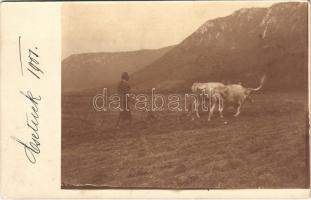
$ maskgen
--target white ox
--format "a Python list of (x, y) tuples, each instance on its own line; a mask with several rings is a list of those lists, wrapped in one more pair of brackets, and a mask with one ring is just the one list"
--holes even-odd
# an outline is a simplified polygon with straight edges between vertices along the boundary
[(230, 105), (235, 107), (236, 108), (236, 112), (234, 115), (235, 117), (239, 116), (239, 115), (241, 111), (241, 107), (244, 103), (246, 99), (249, 99), (251, 101), (250, 97), (248, 96), (252, 93), (251, 92), (260, 90), (262, 88), (266, 78), (265, 74), (260, 80), (260, 85), (256, 88), (248, 88), (244, 87), (240, 84), (229, 84), (222, 88), (219, 88), (222, 92), (224, 98), (225, 104), (226, 105), (230, 106)]
[(191, 90), (195, 95), (196, 93), (196, 98), (194, 104), (191, 105), (191, 110), (195, 109), (197, 118), (200, 118), (199, 111), (198, 113), (200, 103), (199, 98), (200, 95), (202, 98), (202, 103), (207, 101), (208, 100), (207, 105), (208, 103), (208, 109), (209, 113), (208, 120), (210, 120), (213, 114), (215, 108), (218, 104), (218, 108), (220, 115), (221, 119), (223, 116), (222, 112), (223, 110), (223, 100), (222, 95), (223, 89), (219, 90), (220, 88), (224, 88), (226, 86), (222, 83), (218, 82), (211, 82), (207, 83), (194, 83), (191, 88)]

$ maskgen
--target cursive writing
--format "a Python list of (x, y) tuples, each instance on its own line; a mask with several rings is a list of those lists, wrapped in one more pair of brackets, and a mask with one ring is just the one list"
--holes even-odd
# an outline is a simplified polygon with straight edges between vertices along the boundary
[[(37, 160), (36, 157), (40, 152), (40, 145), (39, 138), (40, 140), (39, 127), (39, 104), (42, 99), (40, 95), (34, 95), (29, 89), (25, 92), (21, 90), (18, 92), (24, 97), (25, 101), (29, 106), (29, 111), (27, 111), (25, 115), (26, 117), (26, 127), (30, 132), (29, 139), (25, 139), (23, 140), (18, 138), (12, 135), (11, 138), (21, 145), (24, 149), (25, 154), (30, 163), (35, 164)], [(27, 49), (27, 64), (23, 65), (22, 53), (21, 36), (20, 35), (18, 39), (19, 43), (19, 55), (21, 75), (24, 77), (27, 71), (30, 76), (26, 76), (29, 78), (33, 78), (36, 80), (42, 79), (41, 78), (44, 73), (40, 66), (39, 59), (38, 47), (30, 48)], [(24, 70), (24, 66), (27, 66), (25, 71)]]
[(24, 147), (25, 153), (25, 154), (30, 162), (34, 164), (35, 162), (36, 164), (36, 159), (35, 154), (39, 154), (40, 153), (39, 130), (39, 107), (38, 107), (40, 100), (41, 102), (41, 97), (39, 96), (35, 97), (32, 93), (31, 91), (27, 91), (26, 95), (23, 91), (19, 91), (26, 99), (31, 105), (31, 112), (29, 113), (26, 112), (26, 125), (28, 129), (32, 132), (32, 137), (31, 141), (27, 142), (25, 142), (15, 137), (11, 137)]

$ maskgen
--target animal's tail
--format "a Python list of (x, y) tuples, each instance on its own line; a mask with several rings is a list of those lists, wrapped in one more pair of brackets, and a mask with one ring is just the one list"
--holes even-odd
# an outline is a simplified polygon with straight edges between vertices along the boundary
[(266, 75), (262, 76), (262, 78), (260, 79), (260, 83), (259, 87), (255, 88), (247, 88), (251, 91), (256, 91), (260, 90), (263, 86), (264, 83), (266, 79)]

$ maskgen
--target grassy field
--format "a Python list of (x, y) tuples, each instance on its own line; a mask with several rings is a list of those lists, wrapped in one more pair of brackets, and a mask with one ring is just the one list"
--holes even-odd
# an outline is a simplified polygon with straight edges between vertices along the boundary
[(62, 161), (62, 188), (86, 187), (103, 188), (107, 187), (168, 188), (294, 188), (309, 188), (308, 129), (308, 115), (307, 95), (299, 93), (267, 93), (253, 95), (254, 102), (251, 104), (246, 102), (242, 109), (241, 115), (236, 118), (232, 116), (234, 111), (229, 109), (224, 114), (226, 118), (220, 119), (216, 111), (213, 121), (207, 122), (207, 115), (202, 115), (200, 119), (193, 121), (181, 113), (173, 113), (163, 112), (157, 113), (157, 121), (145, 121), (146, 113), (133, 112), (133, 125), (124, 131), (114, 128), (117, 116), (117, 112), (99, 112), (92, 109), (92, 96), (62, 96)]

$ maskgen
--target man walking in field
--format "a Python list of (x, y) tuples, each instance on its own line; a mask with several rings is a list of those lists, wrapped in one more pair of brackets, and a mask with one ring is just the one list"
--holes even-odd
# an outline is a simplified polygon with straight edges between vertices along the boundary
[(131, 112), (129, 108), (129, 103), (127, 95), (129, 94), (131, 88), (128, 82), (129, 80), (129, 76), (127, 72), (123, 72), (121, 76), (121, 81), (119, 82), (117, 90), (121, 98), (121, 110), (119, 114), (116, 126), (119, 127), (120, 127), (120, 123), (127, 121), (129, 126), (130, 123), (131, 125), (132, 115), (131, 117)]

